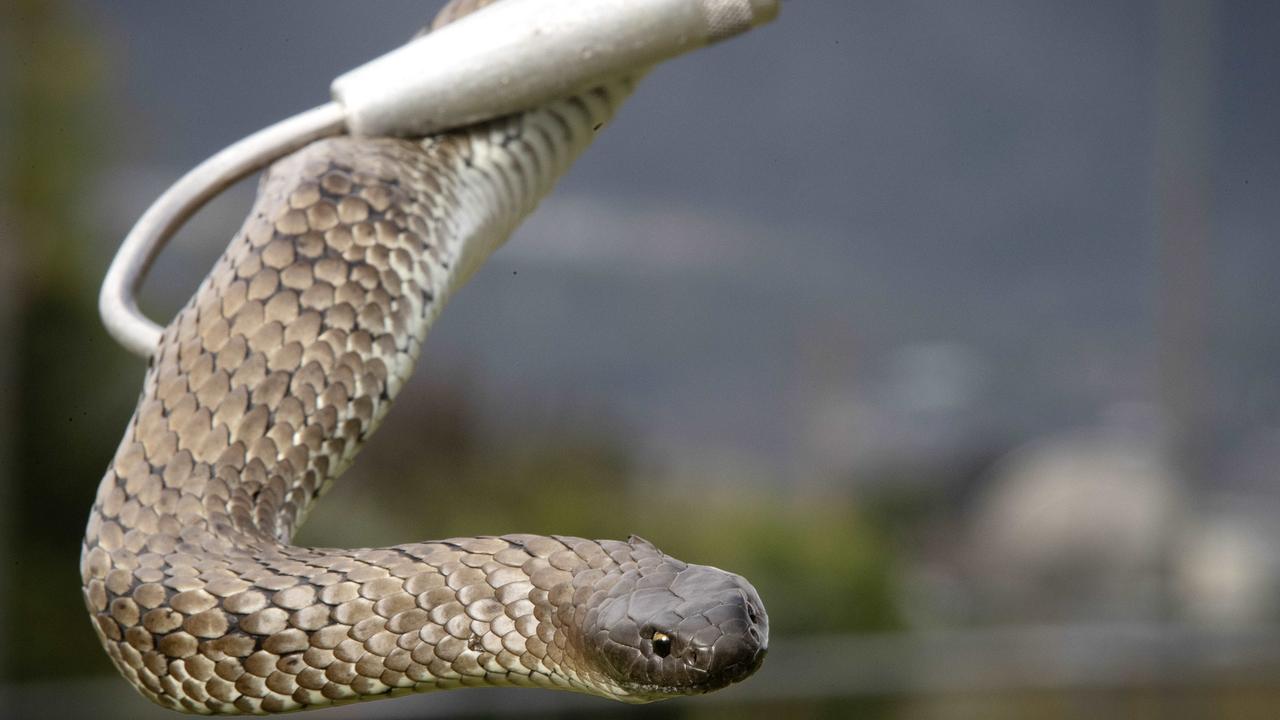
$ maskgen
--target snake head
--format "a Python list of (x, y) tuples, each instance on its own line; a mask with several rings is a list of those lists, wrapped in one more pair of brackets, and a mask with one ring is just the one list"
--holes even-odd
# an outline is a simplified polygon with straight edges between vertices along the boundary
[(632, 561), (621, 563), (617, 572), (595, 583), (581, 629), (585, 655), (616, 691), (611, 696), (630, 702), (642, 702), (712, 691), (746, 678), (762, 665), (768, 646), (768, 619), (758, 593), (743, 577), (709, 566), (687, 564), (663, 554), (648, 542), (633, 536), (630, 541)]

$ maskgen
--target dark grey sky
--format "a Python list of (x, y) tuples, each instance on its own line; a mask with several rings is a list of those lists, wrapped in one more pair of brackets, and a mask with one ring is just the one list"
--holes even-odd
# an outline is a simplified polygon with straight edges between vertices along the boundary
[[(540, 212), (446, 314), (424, 357), (467, 368), (473, 382), (492, 390), (495, 409), (517, 388), (532, 407), (566, 401), (613, 415), (653, 449), (699, 445), (763, 453), (809, 467), (860, 461), (862, 449), (1011, 442), (1155, 401), (1157, 253), (1153, 187), (1157, 153), (1187, 150), (1157, 147), (1160, 2), (973, 2), (789, 0), (775, 25), (658, 68)], [(440, 5), (430, 2), (182, 3), (118, 0), (80, 5), (102, 39), (119, 102), (106, 122), (118, 131), (117, 172), (177, 173), (243, 134), (326, 99), (331, 78), (407, 39)], [(1259, 1), (1210, 3), (1209, 19), (1192, 34), (1211, 59), (1203, 167), (1210, 213), (1206, 243), (1212, 414), (1224, 445), (1278, 423), (1280, 328), (1271, 316), (1280, 302), (1280, 52), (1280, 4)], [(154, 179), (108, 195), (117, 235), (158, 189)], [(237, 225), (234, 206), (210, 230), (205, 263)], [(172, 262), (178, 283), (190, 288), (199, 274)]]

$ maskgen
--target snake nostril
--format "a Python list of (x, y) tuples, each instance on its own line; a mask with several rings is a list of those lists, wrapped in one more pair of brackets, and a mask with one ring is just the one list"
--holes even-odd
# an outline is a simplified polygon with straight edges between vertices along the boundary
[(741, 590), (737, 590), (737, 602), (744, 610), (750, 624), (754, 625), (760, 623), (760, 612), (756, 605), (746, 593)]

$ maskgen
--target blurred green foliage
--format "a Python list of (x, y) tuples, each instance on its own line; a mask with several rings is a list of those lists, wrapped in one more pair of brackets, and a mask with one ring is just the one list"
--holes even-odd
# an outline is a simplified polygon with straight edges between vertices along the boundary
[(105, 335), (96, 317), (97, 268), (87, 258), (94, 228), (87, 226), (83, 204), (105, 148), (102, 60), (89, 29), (71, 21), (61, 4), (19, 0), (6, 6), (0, 27), (7, 28), (3, 44), (10, 56), (4, 80), (11, 102), (0, 169), (0, 195), (7, 199), (3, 212), (13, 232), (4, 250), (5, 260), (17, 268), (17, 318), (4, 350), (14, 355), (16, 382), (6, 405), (14, 432), (10, 477), (16, 479), (7, 512), (9, 540), (7, 618), (9, 669), (20, 679), (65, 673), (67, 667), (83, 668), (85, 672), (107, 671), (109, 666), (90, 630), (80, 597), (77, 559), (81, 533), (96, 485), (127, 418), (141, 373)]
[[(524, 532), (621, 539), (634, 532), (682, 560), (719, 566), (750, 578), (765, 599), (773, 631), (779, 634), (883, 631), (901, 628), (894, 591), (894, 552), (881, 525), (866, 518), (852, 498), (796, 496), (739, 486), (733, 477), (702, 477), (679, 487), (664, 478), (648, 477), (630, 459), (622, 438), (555, 423), (515, 446), (486, 440), (468, 413), (466, 382), (410, 384), (398, 406), (352, 470), (319, 503), (296, 540), (316, 545), (383, 545), (441, 537)], [(421, 372), (430, 372), (430, 355), (422, 361)]]

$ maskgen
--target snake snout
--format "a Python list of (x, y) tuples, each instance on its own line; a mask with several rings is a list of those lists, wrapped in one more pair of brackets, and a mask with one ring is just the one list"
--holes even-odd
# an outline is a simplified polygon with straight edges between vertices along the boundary
[(763, 606), (754, 590), (738, 576), (732, 575), (731, 579), (740, 586), (727, 589), (716, 594), (716, 604), (700, 614), (707, 624), (688, 638), (688, 651), (691, 665), (706, 674), (702, 684), (708, 690), (723, 687), (746, 678), (760, 667), (768, 651), (768, 625)]

